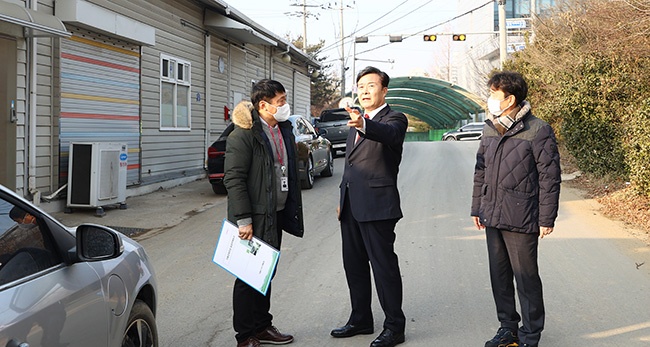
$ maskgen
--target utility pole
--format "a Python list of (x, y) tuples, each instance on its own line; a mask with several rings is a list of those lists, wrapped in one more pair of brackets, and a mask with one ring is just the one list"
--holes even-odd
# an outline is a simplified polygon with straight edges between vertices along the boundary
[(530, 0), (530, 30), (530, 43), (532, 44), (534, 40), (535, 35), (534, 24), (536, 20), (537, 16), (537, 8), (536, 10), (537, 5), (537, 1), (535, 0)]
[[(446, 58), (447, 62), (446, 67), (446, 78), (449, 83), (451, 83), (451, 75), (452, 47), (452, 43), (449, 41), (455, 40), (453, 37), (458, 35), (454, 34), (449, 35), (452, 36), (452, 40), (445, 40), (446, 48)], [(445, 30), (451, 32), (451, 28), (449, 24), (445, 26)], [(442, 72), (439, 74), (441, 75), (441, 79), (445, 79), (442, 76)], [(436, 39), (437, 38), (441, 35), (436, 35)]]
[(506, 10), (505, 6), (506, 4), (506, 0), (498, 0), (499, 37), (500, 45), (500, 64), (502, 69), (507, 57), (507, 40), (506, 19)]
[[(349, 5), (344, 6), (343, 1), (345, 0), (339, 0), (339, 6), (338, 10), (340, 11), (340, 31), (341, 59), (340, 57), (341, 63), (341, 86), (340, 84), (341, 92), (341, 97), (345, 97), (346, 80), (346, 76), (345, 58), (346, 60), (344, 45), (345, 41), (343, 12), (345, 8), (353, 8)], [(334, 9), (329, 3), (327, 7), (321, 7), (324, 9)]]
[(286, 15), (293, 16), (301, 16), (303, 21), (303, 28), (302, 43), (303, 45), (302, 50), (306, 53), (307, 47), (307, 19), (310, 15), (318, 19), (318, 14), (309, 13), (307, 9), (309, 7), (321, 7), (317, 5), (307, 5), (306, 0), (303, 0), (302, 4), (296, 3), (289, 5), (292, 6), (298, 6), (302, 7), (302, 11), (291, 13), (285, 13)]
[(355, 37), (355, 40), (353, 44), (352, 65), (352, 80), (351, 97), (354, 103), (356, 84), (356, 47), (357, 39), (359, 39)]
[(340, 0), (340, 25), (341, 47), (341, 98), (345, 97), (345, 84), (346, 80), (345, 71), (346, 71), (345, 66), (344, 42), (344, 38), (343, 15), (343, 9), (344, 9), (342, 0), (341, 2)]
[(307, 7), (306, 0), (303, 0), (303, 51), (307, 52), (306, 51), (307, 47)]

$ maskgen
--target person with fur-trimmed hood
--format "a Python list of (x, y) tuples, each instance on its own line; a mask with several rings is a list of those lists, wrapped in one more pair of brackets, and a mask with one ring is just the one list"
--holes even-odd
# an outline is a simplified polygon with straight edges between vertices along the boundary
[[(297, 237), (302, 237), (304, 232), (296, 146), (291, 124), (289, 120), (290, 108), (286, 101), (286, 91), (280, 82), (264, 78), (253, 85), (251, 93), (251, 102), (243, 101), (234, 108), (232, 118), (235, 128), (227, 138), (224, 173), (224, 184), (228, 193), (228, 220), (238, 226), (240, 239), (250, 240), (254, 236), (264, 241), (275, 248), (280, 249), (283, 230)], [(273, 317), (270, 313), (270, 304), (271, 286), (264, 295), (237, 278), (233, 290), (233, 323), (238, 347), (258, 347), (261, 343), (286, 344), (293, 342), (293, 336), (282, 333), (272, 325)]]
[[(500, 326), (495, 336), (485, 343), (485, 347), (537, 347), (544, 327), (545, 313), (537, 259), (539, 239), (552, 234), (558, 212), (561, 177), (560, 160), (555, 135), (550, 125), (532, 114), (530, 104), (526, 101), (528, 86), (521, 73), (504, 71), (494, 74), (487, 83), (491, 93), (487, 103), (491, 116), (486, 122), (476, 157), (471, 212), (472, 219), (477, 229), (485, 229), (492, 290)], [(514, 278), (516, 282), (522, 315), (516, 311)]]

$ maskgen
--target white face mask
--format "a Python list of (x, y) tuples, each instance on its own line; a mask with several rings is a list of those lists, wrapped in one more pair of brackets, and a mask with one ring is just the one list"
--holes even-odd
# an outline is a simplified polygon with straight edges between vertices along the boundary
[(288, 120), (290, 115), (291, 115), (290, 105), (286, 102), (283, 106), (277, 107), (276, 105), (276, 113), (272, 116), (279, 122), (283, 122)]
[(488, 109), (491, 114), (497, 117), (501, 115), (504, 111), (506, 109), (502, 109), (501, 110), (500, 105), (503, 100), (498, 100), (492, 97), (489, 97), (487, 101)]

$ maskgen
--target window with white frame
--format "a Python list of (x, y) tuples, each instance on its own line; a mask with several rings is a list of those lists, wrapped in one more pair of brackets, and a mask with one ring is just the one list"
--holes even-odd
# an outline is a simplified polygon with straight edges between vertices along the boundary
[(161, 74), (160, 99), (160, 128), (163, 130), (189, 130), (191, 126), (191, 113), (190, 111), (191, 63), (187, 61), (173, 57), (161, 54), (160, 65)]

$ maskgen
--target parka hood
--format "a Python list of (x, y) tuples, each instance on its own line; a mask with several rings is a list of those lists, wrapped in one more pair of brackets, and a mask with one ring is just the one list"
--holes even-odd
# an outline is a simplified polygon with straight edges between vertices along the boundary
[(253, 123), (253, 112), (254, 108), (252, 103), (249, 101), (241, 101), (234, 109), (232, 115), (232, 120), (235, 125), (243, 129), (252, 129)]

